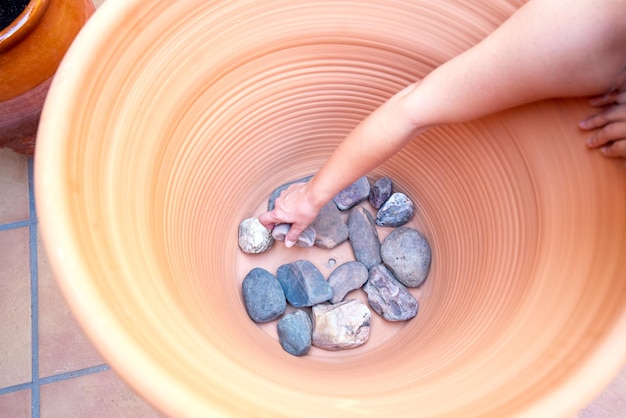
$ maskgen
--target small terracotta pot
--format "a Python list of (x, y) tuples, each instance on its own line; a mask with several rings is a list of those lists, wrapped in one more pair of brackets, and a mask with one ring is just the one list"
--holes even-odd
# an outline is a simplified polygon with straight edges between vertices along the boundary
[(25, 154), (33, 154), (34, 150), (37, 127), (45, 98), (53, 76), (63, 56), (78, 32), (94, 11), (93, 3), (89, 0), (31, 0), (20, 15), (8, 26), (0, 32), (0, 109), (0, 147), (8, 147)]
[(225, 0), (107, 0), (79, 34), (59, 69), (45, 105), (35, 163), (37, 208), (42, 234), (54, 274), (75, 316), (107, 361), (125, 381), (166, 416), (301, 417), (571, 417), (594, 398), (621, 369), (626, 357), (626, 285), (624, 270), (626, 247), (626, 171), (622, 162), (608, 159), (587, 149), (576, 122), (592, 111), (583, 100), (554, 100), (525, 106), (475, 121), (430, 130), (371, 173), (372, 180), (386, 174), (417, 203), (416, 224), (432, 244), (433, 261), (427, 282), (414, 292), (421, 304), (416, 318), (403, 324), (387, 324), (373, 314), (371, 340), (357, 349), (331, 353), (314, 348), (304, 357), (290, 356), (279, 345), (275, 322), (260, 326), (250, 321), (241, 297), (241, 281), (255, 265), (273, 271), (283, 262), (307, 257), (329, 275), (331, 257), (337, 266), (349, 258), (348, 244), (329, 250), (275, 247), (260, 256), (242, 254), (236, 241), (240, 220), (260, 214), (273, 188), (316, 171), (350, 130), (391, 95), (479, 41), (516, 10), (510, 0)]

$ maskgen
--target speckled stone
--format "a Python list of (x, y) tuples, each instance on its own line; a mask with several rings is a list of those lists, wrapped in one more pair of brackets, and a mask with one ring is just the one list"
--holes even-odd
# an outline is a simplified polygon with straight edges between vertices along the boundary
[(348, 219), (348, 224), (349, 238), (356, 260), (363, 264), (369, 269), (378, 264), (382, 264), (382, 259), (380, 253), (380, 243), (374, 221), (369, 211), (362, 207), (356, 207), (350, 213)]
[(385, 319), (389, 321), (404, 321), (412, 318), (416, 316), (418, 309), (418, 302), (410, 293), (393, 275), (385, 266), (381, 264), (370, 269), (369, 274), (369, 278), (363, 289), (367, 293), (370, 306), (380, 315)]
[(286, 352), (295, 356), (301, 356), (308, 353), (312, 344), (312, 321), (308, 314), (302, 310), (296, 310), (284, 316), (278, 321), (277, 330), (280, 344)]
[(381, 254), (383, 262), (400, 282), (408, 287), (417, 287), (423, 284), (427, 277), (430, 268), (431, 260), (431, 249), (429, 244), (425, 237), (418, 231), (408, 227), (404, 226), (395, 229), (389, 233), (381, 245)]
[(308, 260), (300, 260), (280, 266), (277, 271), (277, 278), (285, 294), (287, 301), (295, 307), (307, 307), (328, 301), (332, 298), (333, 294), (332, 289), (316, 266)]
[(310, 175), (284, 184), (283, 184), (274, 190), (270, 195), (268, 202), (268, 211), (272, 211), (274, 209), (276, 200), (284, 190), (288, 188), (291, 185), (297, 183), (305, 183), (309, 181), (314, 175)]
[(370, 190), (369, 201), (372, 206), (376, 209), (379, 209), (389, 198), (392, 194), (393, 183), (391, 179), (387, 177), (382, 177), (374, 183)]
[(349, 261), (338, 266), (328, 277), (328, 282), (333, 290), (333, 296), (330, 301), (331, 303), (335, 304), (341, 302), (350, 291), (359, 289), (364, 285), (368, 278), (368, 269), (362, 263), (355, 261)]
[(309, 226), (316, 232), (315, 241), (315, 246), (326, 249), (331, 249), (348, 240), (348, 227), (342, 218), (339, 210), (334, 202), (332, 201), (323, 206), (314, 222)]
[(261, 323), (272, 321), (284, 313), (286, 309), (286, 299), (282, 288), (276, 277), (268, 271), (261, 268), (255, 268), (247, 274), (242, 283), (242, 291), (245, 307), (251, 319), (256, 322)]
[(337, 194), (333, 199), (335, 203), (340, 210), (347, 210), (368, 199), (370, 192), (370, 187), (369, 180), (364, 176)]
[(412, 201), (403, 193), (394, 193), (389, 198), (380, 208), (376, 217), (376, 224), (380, 226), (389, 227), (398, 227), (407, 223), (412, 217), (414, 213), (414, 206)]
[[(309, 226), (302, 231), (299, 236), (295, 244), (296, 246), (304, 248), (308, 248), (313, 246), (315, 242), (316, 234), (315, 230)], [(274, 240), (284, 242), (285, 238), (291, 227), (291, 224), (278, 224), (273, 227), (272, 234)]]
[(271, 231), (263, 226), (257, 218), (248, 218), (241, 221), (238, 230), (238, 243), (241, 250), (246, 253), (253, 254), (258, 254), (266, 251), (272, 247), (274, 243), (274, 239), (271, 234)]
[(325, 304), (317, 305), (312, 308), (313, 325), (312, 344), (316, 347), (331, 351), (351, 349), (363, 345), (368, 341), (370, 333), (371, 313), (369, 309), (363, 302), (356, 300), (348, 300), (335, 305)]

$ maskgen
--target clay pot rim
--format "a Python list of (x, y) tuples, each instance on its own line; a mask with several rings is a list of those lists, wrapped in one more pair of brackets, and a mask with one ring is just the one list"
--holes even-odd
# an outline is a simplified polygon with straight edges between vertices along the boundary
[(20, 15), (8, 26), (1, 31), (0, 32), (0, 52), (10, 48), (29, 34), (39, 21), (45, 12), (49, 4), (49, 0), (30, 0), (30, 1)]

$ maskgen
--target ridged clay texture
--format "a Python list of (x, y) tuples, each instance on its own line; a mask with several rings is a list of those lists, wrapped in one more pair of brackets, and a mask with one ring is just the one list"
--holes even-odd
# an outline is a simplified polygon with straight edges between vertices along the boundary
[(331, 257), (339, 264), (349, 259), (344, 245), (332, 250), (277, 247), (257, 257), (239, 252), (236, 229), (241, 220), (261, 213), (273, 188), (315, 172), (349, 131), (392, 94), (482, 39), (515, 11), (521, 2), (501, 0), (465, 1), (328, 0), (304, 1), (108, 0), (81, 31), (57, 73), (45, 106), (35, 166), (38, 212), (43, 238), (53, 269), (73, 313), (108, 363), (135, 390), (167, 416), (357, 416), (436, 417), (570, 416), (591, 401), (621, 369), (626, 353), (626, 284), (623, 259), (626, 252), (626, 172), (622, 163), (586, 149), (576, 122), (591, 112), (583, 100), (552, 100), (521, 107), (468, 123), (429, 130), (372, 173), (372, 179), (387, 175), (419, 208), (413, 222), (432, 244), (433, 261), (427, 283), (412, 292), (421, 302), (418, 317), (399, 325), (372, 321), (372, 339), (359, 349), (328, 353), (314, 348), (305, 357), (294, 357), (280, 349), (274, 325), (259, 326), (248, 318), (241, 296), (241, 281), (252, 266), (275, 270), (283, 261), (307, 258), (324, 266)]

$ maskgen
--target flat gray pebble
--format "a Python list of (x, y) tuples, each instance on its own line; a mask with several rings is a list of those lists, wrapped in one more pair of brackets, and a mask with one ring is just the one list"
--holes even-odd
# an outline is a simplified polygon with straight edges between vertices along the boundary
[(295, 356), (301, 356), (308, 353), (312, 344), (312, 321), (308, 314), (302, 310), (296, 310), (282, 317), (278, 322), (277, 327), (279, 342), (285, 351)]
[(383, 262), (400, 282), (408, 287), (417, 287), (423, 284), (427, 277), (431, 263), (431, 249), (429, 244), (425, 237), (418, 231), (408, 227), (404, 226), (395, 229), (389, 233), (381, 245), (381, 254)]
[(347, 210), (368, 199), (370, 192), (370, 187), (369, 180), (364, 176), (338, 193), (333, 199), (335, 203), (340, 210)]
[(331, 249), (348, 240), (349, 235), (347, 225), (343, 220), (339, 210), (334, 202), (330, 200), (320, 211), (317, 217), (310, 226), (316, 232), (315, 241), (315, 246), (320, 248)]
[(385, 227), (398, 227), (407, 223), (412, 217), (414, 213), (414, 204), (404, 193), (394, 193), (389, 198), (380, 208), (376, 216), (376, 224)]
[(362, 263), (355, 261), (349, 261), (338, 266), (328, 277), (328, 282), (333, 290), (333, 296), (330, 301), (331, 303), (335, 304), (341, 302), (350, 291), (359, 289), (364, 285), (368, 278), (368, 269)]
[(349, 238), (356, 260), (362, 263), (369, 269), (378, 264), (382, 264), (382, 259), (380, 253), (380, 242), (374, 221), (369, 211), (362, 207), (356, 207), (350, 213), (348, 217), (348, 224)]
[(371, 188), (369, 198), (370, 203), (375, 209), (379, 209), (389, 198), (392, 194), (393, 183), (391, 179), (387, 177), (382, 177), (375, 182)]
[(333, 294), (332, 289), (319, 270), (314, 264), (307, 260), (299, 260), (294, 262), (280, 266), (277, 271), (277, 278), (283, 290), (288, 302), (295, 307), (308, 307), (328, 301), (332, 298)]
[[(315, 242), (316, 234), (315, 230), (309, 226), (302, 231), (299, 236), (295, 244), (296, 246), (304, 248), (308, 248), (313, 246)], [(275, 240), (278, 241), (284, 242), (285, 238), (291, 227), (291, 224), (283, 224), (285, 223), (275, 225), (272, 231), (272, 235)]]
[(251, 319), (258, 323), (262, 323), (271, 321), (277, 318), (285, 312), (286, 308), (286, 300), (284, 292), (278, 280), (273, 274), (262, 268), (255, 268), (247, 274), (242, 283), (242, 289), (243, 297), (246, 309)]
[(416, 316), (418, 309), (418, 302), (405, 287), (393, 275), (385, 266), (381, 264), (370, 269), (368, 282), (362, 287), (368, 296), (368, 301), (372, 309), (388, 321), (404, 321), (412, 318)]

